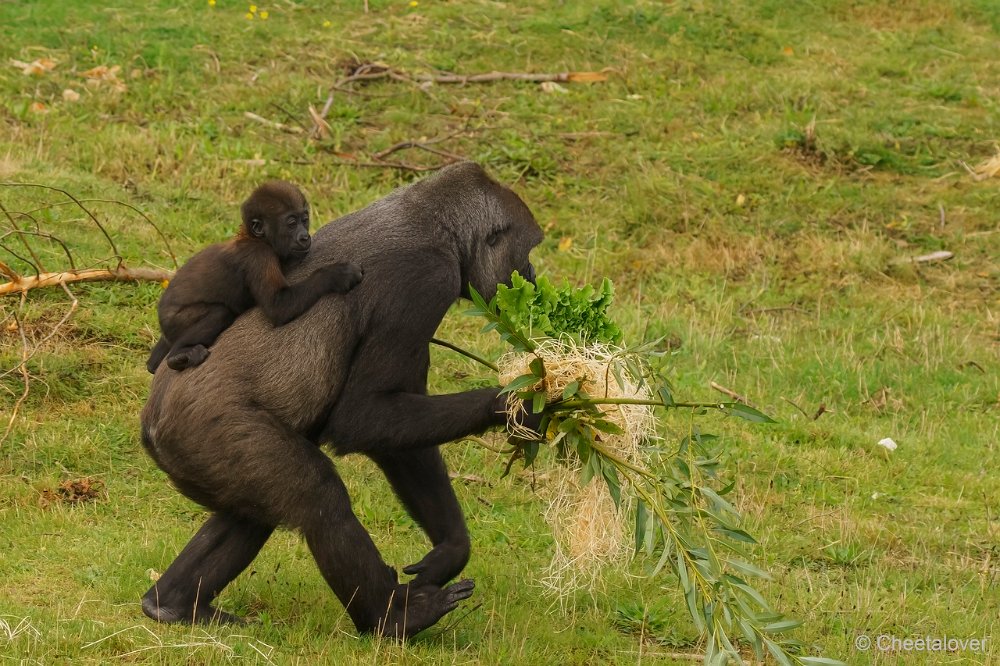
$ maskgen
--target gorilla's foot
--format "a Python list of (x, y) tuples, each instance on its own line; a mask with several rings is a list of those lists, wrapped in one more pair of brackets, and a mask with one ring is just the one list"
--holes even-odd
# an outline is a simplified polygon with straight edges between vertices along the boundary
[(465, 579), (444, 588), (428, 585), (417, 587), (410, 585), (404, 585), (397, 588), (397, 597), (393, 598), (387, 613), (373, 630), (377, 634), (398, 639), (408, 638), (433, 625), (445, 615), (456, 608), (459, 602), (470, 597), (473, 592), (474, 584), (473, 580)]
[(176, 607), (166, 606), (157, 602), (155, 591), (142, 598), (142, 609), (145, 615), (156, 621), (163, 623), (210, 624), (245, 624), (246, 620), (240, 617), (218, 609), (210, 605)]

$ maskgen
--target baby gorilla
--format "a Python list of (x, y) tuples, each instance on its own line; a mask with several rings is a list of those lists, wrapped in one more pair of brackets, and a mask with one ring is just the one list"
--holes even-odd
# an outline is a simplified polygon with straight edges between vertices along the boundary
[(150, 353), (147, 370), (153, 374), (165, 356), (169, 367), (177, 371), (200, 365), (209, 355), (208, 349), (216, 339), (240, 314), (256, 305), (274, 326), (281, 326), (305, 312), (322, 296), (328, 293), (346, 293), (362, 280), (362, 269), (350, 263), (339, 263), (322, 267), (300, 282), (290, 286), (283, 272), (303, 259), (310, 248), (308, 201), (297, 187), (285, 181), (270, 181), (258, 187), (241, 206), (243, 223), (236, 237), (229, 241), (209, 246), (194, 256), (178, 270), (159, 301), (158, 316), (162, 335)]

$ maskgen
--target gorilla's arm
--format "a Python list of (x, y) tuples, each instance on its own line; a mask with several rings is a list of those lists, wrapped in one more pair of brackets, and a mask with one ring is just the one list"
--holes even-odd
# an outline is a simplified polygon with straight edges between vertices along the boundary
[[(370, 317), (361, 344), (352, 358), (348, 377), (330, 416), (322, 439), (332, 442), (338, 453), (377, 451), (392, 452), (436, 446), (505, 423), (498, 387), (443, 395), (426, 395), (426, 382), (429, 363), (429, 342), (449, 306), (459, 297), (459, 276), (451, 267), (441, 261), (428, 261), (409, 272), (404, 280), (394, 275), (395, 291), (381, 294)], [(369, 272), (359, 290), (378, 289), (378, 276)], [(406, 268), (396, 265), (396, 273)]]
[(359, 400), (341, 400), (334, 411), (324, 438), (332, 441), (338, 453), (381, 451), (401, 451), (435, 446), (476, 433), (482, 432), (492, 426), (504, 423), (505, 416), (495, 410), (499, 389), (488, 388), (453, 394), (432, 396), (404, 392), (372, 393)]

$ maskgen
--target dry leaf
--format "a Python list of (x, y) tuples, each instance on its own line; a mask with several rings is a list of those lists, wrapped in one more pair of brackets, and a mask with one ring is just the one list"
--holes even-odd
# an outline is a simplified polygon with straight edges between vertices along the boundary
[(31, 104), (29, 108), (33, 113), (37, 113), (42, 114), (50, 112), (48, 108), (44, 103), (35, 101)]
[(314, 135), (322, 139), (328, 138), (332, 132), (330, 126), (312, 105), (308, 105), (308, 111), (314, 123)]
[(10, 60), (11, 65), (20, 69), (24, 75), (31, 76), (41, 76), (55, 68), (58, 63), (48, 58), (41, 58), (28, 63), (13, 59)]
[(71, 89), (65, 89), (62, 94), (63, 100), (69, 102), (74, 102), (78, 101), (81, 97), (79, 93)]
[(545, 81), (540, 84), (542, 91), (548, 93), (568, 93), (568, 90), (563, 86), (558, 83), (551, 81)]
[(600, 72), (569, 72), (567, 79), (572, 82), (602, 82), (607, 80), (607, 75)]
[(986, 160), (975, 167), (971, 170), (974, 180), (979, 181), (994, 177), (1000, 174), (1000, 147), (998, 147), (997, 152), (994, 156)]
[(118, 64), (110, 67), (104, 65), (100, 65), (81, 73), (81, 76), (87, 79), (88, 86), (95, 87), (99, 87), (104, 84), (108, 84), (115, 92), (124, 92), (128, 87), (119, 79), (118, 74), (121, 68)]

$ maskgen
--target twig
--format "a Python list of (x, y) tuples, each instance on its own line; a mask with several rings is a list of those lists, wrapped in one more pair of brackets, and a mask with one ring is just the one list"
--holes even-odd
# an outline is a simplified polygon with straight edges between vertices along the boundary
[(523, 81), (536, 83), (547, 82), (598, 82), (605, 81), (608, 77), (604, 72), (571, 72), (549, 73), (533, 73), (503, 72), (495, 71), (487, 73), (470, 75), (434, 75), (420, 74), (410, 75), (390, 70), (396, 76), (408, 78), (420, 82), (428, 82), (442, 84), (454, 84), (485, 83), (508, 80), (513, 81)]
[(16, 401), (13, 407), (6, 427), (2, 436), (0, 436), (0, 445), (10, 436), (19, 409), (26, 399), (29, 393), (30, 381), (30, 376), (27, 371), (26, 362), (30, 357), (28, 344), (24, 329), (16, 312), (13, 314), (15, 323), (19, 331), (22, 343), (22, 359), (18, 366), (21, 370), (21, 374), (24, 387), (22, 393)]
[(728, 396), (741, 403), (751, 407), (754, 407), (747, 398), (726, 387), (719, 384), (714, 381), (710, 381), (710, 387)]
[[(159, 227), (147, 214), (137, 207), (129, 203), (112, 199), (94, 198), (80, 198), (78, 203), (97, 203), (112, 204), (124, 207), (138, 214), (157, 234), (163, 243), (175, 266), (180, 265), (166, 236)], [(77, 203), (76, 201), (54, 202), (31, 210), (15, 212), (16, 215), (30, 216), (34, 213), (62, 206), (73, 205)], [(51, 235), (50, 239), (59, 242), (66, 249), (65, 244), (57, 237)], [(38, 235), (46, 236), (45, 234), (39, 233)]]
[(793, 406), (807, 418), (810, 418), (810, 415), (796, 403), (789, 399), (782, 396), (781, 399)]
[(120, 263), (117, 267), (112, 269), (83, 269), (52, 273), (43, 273), (35, 276), (23, 277), (0, 284), (0, 296), (25, 292), (32, 289), (77, 282), (102, 281), (162, 281), (172, 278), (173, 272), (160, 269), (138, 268), (129, 268)]
[(8, 220), (12, 233), (17, 234), (20, 240), (34, 261), (28, 263), (33, 263), (37, 271), (43, 271), (44, 269), (40, 259), (33, 248), (24, 238), (24, 232), (17, 225), (12, 213), (3, 204), (0, 200), (0, 210)]
[(319, 115), (321, 119), (325, 118), (332, 104), (334, 90), (343, 90), (346, 85), (356, 82), (365, 82), (382, 79), (386, 79), (417, 84), (451, 84), (488, 83), (500, 81), (521, 81), (537, 83), (548, 82), (601, 82), (607, 80), (608, 74), (603, 71), (544, 73), (501, 72), (497, 71), (486, 73), (468, 75), (454, 74), (412, 74), (378, 63), (357, 63), (352, 69), (350, 74), (332, 85), (326, 101)]
[(473, 353), (446, 341), (435, 338), (431, 338), (430, 342), (437, 345), (441, 346), (456, 352), (469, 358), (489, 368), (495, 372), (499, 372), (499, 367), (495, 364), (478, 356)]
[(407, 140), (396, 144), (384, 150), (373, 154), (372, 157), (377, 160), (382, 161), (386, 157), (395, 152), (412, 148), (420, 149), (449, 159), (453, 162), (465, 160), (466, 157), (431, 147), (428, 142), (420, 142), (411, 140)]
[[(0, 374), (0, 380), (20, 368), (24, 368), (27, 361), (34, 356), (40, 348), (44, 346), (69, 319), (78, 307), (78, 300), (63, 282), (60, 285), (69, 297), (71, 299), (70, 308), (48, 333), (45, 337), (35, 344), (33, 349), (30, 354), (23, 355), (22, 360), (16, 365)], [(16, 313), (14, 313), (16, 323), (21, 330), (21, 324), (16, 317)], [(21, 332), (23, 337), (23, 329)]]
[[(71, 269), (76, 268), (72, 254), (65, 243), (60, 238), (48, 233), (40, 231), (28, 231), (16, 230), (0, 235), (0, 241), (14, 234), (21, 236), (26, 234), (53, 241), (62, 247), (68, 261)], [(3, 246), (6, 250), (6, 246), (0, 242), (0, 246)], [(23, 213), (18, 213), (21, 215), (27, 215)]]
[(33, 183), (24, 183), (0, 182), (0, 186), (5, 187), (25, 187), (43, 189), (60, 193), (73, 202), (91, 219), (105, 237), (120, 265), (122, 261), (122, 256), (112, 238), (103, 225), (91, 211), (77, 198), (65, 190), (51, 186)]
[(252, 112), (246, 111), (243, 116), (254, 121), (274, 128), (283, 131), (291, 133), (300, 133), (303, 131), (301, 128), (270, 120)]
[(363, 162), (351, 160), (336, 160), (336, 163), (340, 165), (370, 168), (388, 168), (416, 172), (420, 173), (423, 172), (434, 171), (443, 168), (446, 164), (427, 166), (413, 165), (400, 162)]
[(304, 125), (294, 114), (283, 106), (275, 102), (270, 102), (271, 106), (285, 114), (288, 119), (304, 131), (309, 131), (309, 128)]
[(467, 436), (460, 441), (470, 441), (490, 451), (502, 455), (512, 454), (517, 448), (514, 447), (507, 449), (496, 448), (482, 437), (474, 436)]

